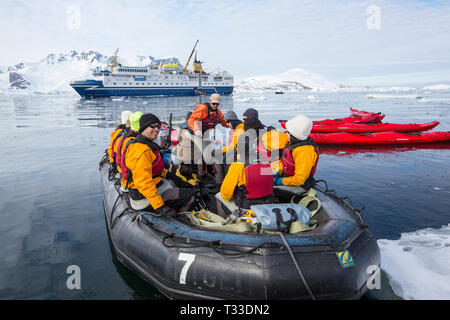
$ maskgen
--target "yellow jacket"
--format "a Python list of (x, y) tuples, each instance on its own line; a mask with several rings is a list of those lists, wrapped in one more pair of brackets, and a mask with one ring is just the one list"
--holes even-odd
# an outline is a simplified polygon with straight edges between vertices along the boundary
[(226, 201), (230, 201), (233, 197), (235, 188), (240, 186), (245, 185), (246, 181), (245, 172), (245, 164), (238, 162), (233, 162), (230, 166), (221, 186), (220, 191), (222, 198)]
[(132, 180), (129, 184), (129, 188), (136, 189), (146, 198), (148, 199), (154, 211), (164, 205), (164, 202), (162, 198), (157, 192), (158, 191), (156, 185), (163, 179), (159, 177), (152, 178), (152, 165), (156, 157), (151, 148), (144, 144), (140, 143), (133, 143), (128, 148), (125, 157), (125, 164), (132, 174)]
[[(133, 136), (129, 136), (123, 141), (120, 153), (123, 154), (123, 153), (125, 149), (126, 145), (130, 140), (136, 138)], [(126, 185), (126, 180), (122, 178), (121, 181), (121, 185), (125, 187)], [(117, 165), (118, 170), (121, 174), (122, 170), (119, 164), (117, 164)]]
[(114, 159), (113, 158), (113, 150), (117, 147), (118, 139), (115, 141), (114, 146), (113, 145), (114, 140), (117, 136), (123, 129), (119, 128), (121, 129), (117, 129), (111, 133), (111, 139), (109, 143), (108, 151), (109, 159), (110, 163), (113, 163)]
[(232, 134), (232, 140), (230, 144), (223, 147), (222, 152), (223, 153), (225, 153), (231, 150), (236, 149), (238, 139), (241, 134), (245, 132), (243, 123), (242, 123), (238, 125), (237, 125)]
[(270, 152), (272, 156), (272, 160), (270, 164), (273, 172), (277, 172), (281, 174), (282, 172), (282, 165), (281, 161), (278, 156), (278, 153), (283, 150), (289, 141), (289, 137), (286, 133), (280, 132), (276, 130), (270, 130), (262, 135), (261, 140), (264, 147)]
[(310, 145), (306, 145), (302, 146), (299, 146), (292, 151), (292, 156), (294, 160), (295, 166), (295, 174), (292, 176), (286, 177), (282, 179), (282, 184), (285, 185), (297, 186), (301, 186), (305, 183), (308, 178), (310, 174), (312, 169), (316, 162), (317, 156), (314, 146)]

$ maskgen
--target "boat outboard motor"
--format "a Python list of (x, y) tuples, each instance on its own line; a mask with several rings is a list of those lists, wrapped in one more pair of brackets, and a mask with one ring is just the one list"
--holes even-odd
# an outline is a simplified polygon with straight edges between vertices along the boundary
[(251, 208), (261, 226), (262, 230), (274, 231), (289, 232), (292, 223), (298, 221), (308, 225), (311, 218), (311, 213), (304, 205), (298, 204), (263, 204), (259, 205), (252, 205)]

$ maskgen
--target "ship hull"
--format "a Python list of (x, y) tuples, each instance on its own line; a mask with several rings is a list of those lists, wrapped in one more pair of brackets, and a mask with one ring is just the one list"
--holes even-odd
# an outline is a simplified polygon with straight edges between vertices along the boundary
[(221, 95), (230, 95), (233, 91), (234, 86), (216, 86), (197, 88), (199, 87), (121, 87), (104, 87), (102, 81), (90, 80), (84, 81), (77, 81), (70, 84), (73, 89), (83, 98), (96, 98), (101, 97), (124, 96), (128, 96), (132, 97), (139, 96), (193, 96), (201, 94), (208, 95), (215, 93), (219, 93)]

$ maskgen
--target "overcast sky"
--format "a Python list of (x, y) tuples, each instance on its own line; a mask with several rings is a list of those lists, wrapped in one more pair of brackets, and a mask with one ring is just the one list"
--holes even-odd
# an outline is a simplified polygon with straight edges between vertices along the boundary
[(340, 83), (359, 84), (398, 84), (424, 81), (431, 82), (450, 82), (450, 1), (430, 0), (258, 0), (123, 0), (32, 1), (1, 0), (0, 5), (0, 67), (23, 62), (39, 61), (50, 53), (66, 53), (71, 50), (94, 50), (110, 56), (117, 47), (121, 56), (150, 55), (156, 57), (177, 56), (184, 65), (196, 40), (199, 39), (198, 54), (207, 69), (211, 71), (218, 67), (230, 71), (239, 80), (253, 75), (278, 74), (293, 68), (303, 68), (323, 75)]

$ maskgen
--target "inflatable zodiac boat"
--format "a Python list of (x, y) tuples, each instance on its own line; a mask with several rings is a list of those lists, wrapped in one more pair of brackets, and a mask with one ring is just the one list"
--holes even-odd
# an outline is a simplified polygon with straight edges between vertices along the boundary
[[(120, 181), (109, 173), (110, 164), (105, 156), (100, 163), (100, 171), (104, 210), (111, 243), (118, 260), (168, 297), (175, 299), (359, 299), (368, 289), (366, 285), (380, 263), (380, 254), (376, 240), (364, 223), (361, 212), (353, 208), (348, 201), (338, 197), (334, 192), (317, 184), (307, 193), (300, 190), (290, 203), (251, 206), (255, 218), (239, 218), (230, 223), (208, 210), (181, 214), (174, 218), (158, 216), (151, 212), (135, 211), (130, 207), (128, 195), (120, 190)], [(234, 203), (223, 201), (215, 189), (200, 185), (202, 201), (211, 209), (217, 203), (232, 213)], [(308, 198), (317, 200), (308, 204)], [(285, 220), (286, 214), (292, 218)]]

